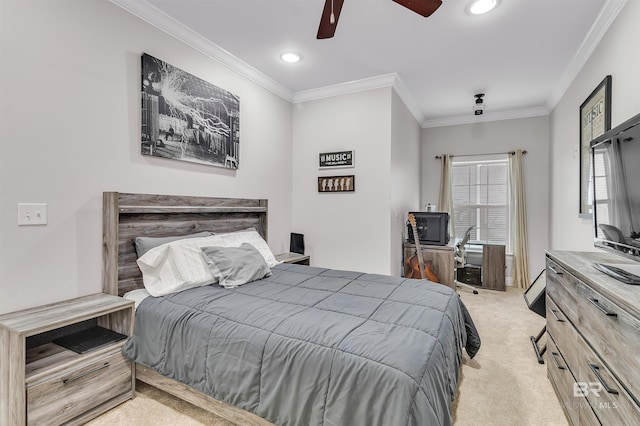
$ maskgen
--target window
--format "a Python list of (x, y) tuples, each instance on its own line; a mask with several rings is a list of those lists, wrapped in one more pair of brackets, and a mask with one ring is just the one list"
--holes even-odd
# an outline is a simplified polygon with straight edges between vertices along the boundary
[(509, 167), (508, 158), (498, 160), (476, 161), (453, 161), (452, 166), (452, 186), (455, 224), (454, 237), (458, 240), (463, 238), (466, 231), (470, 226), (474, 226), (470, 236), (470, 241), (498, 244), (505, 244), (507, 253), (511, 253), (511, 240)]

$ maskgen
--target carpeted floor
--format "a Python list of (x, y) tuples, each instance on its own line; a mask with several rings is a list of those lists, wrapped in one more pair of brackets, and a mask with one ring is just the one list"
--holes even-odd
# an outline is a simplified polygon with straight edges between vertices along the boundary
[[(565, 417), (547, 376), (546, 365), (538, 364), (529, 337), (537, 335), (544, 325), (545, 319), (527, 309), (522, 290), (509, 287), (506, 292), (482, 290), (476, 295), (464, 287), (459, 290), (460, 296), (469, 310), (482, 338), (482, 347), (474, 359), (466, 358), (463, 362), (459, 387), (453, 406), (454, 425), (465, 426), (479, 425), (506, 426), (517, 425), (521, 426), (568, 425)], [(138, 381), (136, 398), (121, 405), (87, 424), (91, 426), (121, 425), (150, 426), (166, 425), (179, 426), (201, 425), (230, 426), (233, 424)]]

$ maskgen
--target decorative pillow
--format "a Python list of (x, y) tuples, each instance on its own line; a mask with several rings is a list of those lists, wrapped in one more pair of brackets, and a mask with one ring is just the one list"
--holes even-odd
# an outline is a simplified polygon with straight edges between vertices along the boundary
[(246, 283), (258, 280), (271, 275), (271, 271), (262, 255), (255, 247), (248, 243), (243, 243), (238, 247), (222, 247), (218, 246), (204, 247), (201, 250), (212, 274), (217, 280), (220, 285), (226, 288), (234, 288)]
[(134, 243), (137, 255), (138, 258), (142, 257), (145, 253), (151, 249), (164, 244), (183, 239), (192, 238), (198, 238), (210, 236), (213, 234), (207, 231), (203, 231), (201, 232), (180, 236), (158, 237), (138, 237), (134, 239)]
[(222, 234), (216, 234), (216, 237), (220, 237), (224, 244), (214, 244), (217, 245), (227, 247), (240, 247), (242, 243), (249, 243), (257, 249), (263, 257), (269, 267), (270, 268), (280, 263), (275, 258), (267, 243), (257, 231), (253, 227), (245, 230)]
[(148, 292), (155, 297), (172, 293), (190, 288), (214, 283), (215, 279), (212, 275), (201, 253), (201, 247), (215, 245), (217, 236), (208, 236), (210, 237), (182, 239), (158, 246), (150, 250), (136, 261), (143, 275), (143, 283)]

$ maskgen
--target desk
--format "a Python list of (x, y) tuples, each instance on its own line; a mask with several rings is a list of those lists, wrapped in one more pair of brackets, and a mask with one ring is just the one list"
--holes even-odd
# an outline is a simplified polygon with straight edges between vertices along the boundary
[[(506, 254), (504, 245), (488, 244), (482, 244), (482, 281), (481, 288), (505, 291), (505, 284)], [(445, 246), (427, 245), (420, 245), (425, 264), (429, 259), (432, 263), (432, 270), (438, 277), (441, 283), (450, 287), (456, 290), (456, 285), (454, 277), (455, 267), (455, 260), (454, 256), (455, 248), (453, 244)], [(415, 254), (415, 244), (405, 241), (404, 248), (405, 269), (404, 273), (405, 277), (407, 273), (406, 261)]]
[[(426, 245), (420, 244), (421, 249), (424, 262), (431, 261), (432, 265), (432, 270), (438, 277), (441, 283), (450, 287), (455, 290), (456, 286), (454, 278), (454, 271), (455, 267), (454, 252), (455, 249), (453, 245), (442, 246), (432, 245)], [(404, 241), (404, 250), (405, 268), (403, 276), (406, 276), (408, 272), (406, 262), (411, 256), (415, 255), (416, 251), (415, 244)]]
[(504, 245), (488, 244), (483, 244), (482, 269), (482, 288), (505, 291), (505, 284), (506, 254)]

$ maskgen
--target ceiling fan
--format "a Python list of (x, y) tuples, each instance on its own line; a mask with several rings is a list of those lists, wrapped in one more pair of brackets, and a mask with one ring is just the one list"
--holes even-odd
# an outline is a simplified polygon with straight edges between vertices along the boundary
[[(344, 1), (345, 0), (325, 0), (325, 3), (318, 31), (317, 35), (317, 39), (333, 38)], [(438, 9), (442, 2), (441, 0), (392, 0), (395, 2), (425, 17), (429, 16)]]

